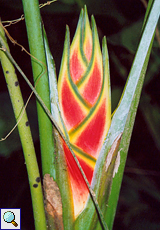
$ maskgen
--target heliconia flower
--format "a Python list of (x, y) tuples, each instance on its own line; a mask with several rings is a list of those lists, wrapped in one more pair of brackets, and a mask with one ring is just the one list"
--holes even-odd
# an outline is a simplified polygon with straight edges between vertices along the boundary
[[(108, 56), (106, 42), (105, 38), (103, 41), (102, 54), (99, 42), (98, 34), (94, 18), (92, 17), (92, 30), (89, 21), (86, 7), (81, 12), (77, 28), (71, 46), (69, 42), (69, 31), (67, 30), (62, 61), (58, 81), (58, 92), (60, 109), (64, 124), (64, 133), (68, 139), (90, 184), (92, 180), (95, 164), (111, 123), (111, 112), (110, 89), (110, 84), (108, 64)], [(68, 147), (64, 141), (63, 146), (66, 158), (69, 174), (73, 198), (75, 218), (84, 209), (89, 192), (82, 175)]]

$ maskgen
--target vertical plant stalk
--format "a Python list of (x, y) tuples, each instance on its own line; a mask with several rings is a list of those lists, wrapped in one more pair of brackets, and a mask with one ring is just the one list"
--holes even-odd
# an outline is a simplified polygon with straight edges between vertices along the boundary
[[(43, 32), (39, 7), (38, 0), (22, 0), (23, 4), (25, 19), (27, 30), (30, 52), (35, 58), (39, 60), (37, 63), (32, 57), (32, 65), (34, 80), (36, 86), (36, 90), (39, 96), (42, 100), (46, 108), (47, 106), (49, 113), (51, 109), (49, 85), (47, 68), (45, 48), (43, 37)], [(40, 137), (41, 150), (42, 162), (42, 169), (43, 175), (49, 174), (56, 181), (61, 194), (64, 186), (65, 187), (64, 191), (67, 191), (65, 197), (64, 195), (62, 199), (63, 211), (63, 223), (66, 229), (70, 230), (73, 222), (73, 217), (71, 207), (71, 203), (67, 193), (69, 189), (67, 180), (62, 181), (67, 175), (63, 166), (63, 171), (60, 172), (60, 181), (58, 178), (56, 167), (58, 163), (62, 166), (63, 158), (63, 154), (59, 153), (56, 144), (54, 147), (53, 126), (51, 121), (45, 112), (39, 101), (37, 103), (38, 116)], [(45, 207), (47, 218), (47, 222), (48, 228), (53, 230), (57, 228), (57, 221), (56, 216), (53, 217), (53, 221), (48, 209), (47, 211), (46, 206)], [(55, 197), (52, 198), (56, 201)]]
[[(23, 150), (24, 154), (25, 161), (27, 169), (29, 182), (30, 186), (31, 194), (35, 224), (35, 229), (38, 230), (45, 230), (46, 228), (45, 212), (44, 211), (43, 197), (40, 176), (37, 161), (33, 142), (29, 124), (26, 112), (24, 109), (24, 104), (15, 70), (14, 66), (12, 64), (8, 58), (5, 53), (5, 49), (3, 52), (3, 46), (0, 46), (1, 47), (0, 52), (0, 58), (3, 70), (11, 99), (16, 120), (18, 122), (18, 129)], [(0, 25), (0, 36), (8, 50), (9, 52), (9, 50), (1, 24)]]
[[(49, 110), (50, 110), (50, 100), (49, 91), (48, 78), (46, 60), (43, 38), (42, 33), (42, 28), (41, 19), (38, 0), (22, 0), (27, 30), (29, 44), (30, 52), (36, 59), (32, 58), (31, 59), (32, 64), (33, 76), (35, 84), (37, 83), (36, 90)], [(54, 161), (54, 145), (52, 131), (52, 123), (46, 114), (39, 102), (37, 101), (38, 122), (39, 124), (40, 143), (41, 147), (42, 169), (43, 175), (49, 173), (55, 179), (54, 173), (53, 164), (50, 163)]]

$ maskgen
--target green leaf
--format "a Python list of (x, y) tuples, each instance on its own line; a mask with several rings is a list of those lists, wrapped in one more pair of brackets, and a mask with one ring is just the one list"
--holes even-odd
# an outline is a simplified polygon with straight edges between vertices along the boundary
[(144, 118), (152, 136), (156, 146), (160, 151), (160, 141), (159, 143), (160, 137), (160, 107), (156, 104), (152, 105), (151, 102), (151, 97), (146, 94), (142, 94), (144, 95), (143, 98), (140, 103), (140, 108)]
[[(63, 213), (63, 217), (64, 229), (68, 229), (71, 230), (73, 225), (74, 218), (74, 214), (73, 201), (70, 185), (65, 154), (63, 150), (62, 141), (62, 139), (60, 135), (54, 127), (54, 135), (55, 143), (54, 161), (52, 166), (54, 173), (54, 178), (57, 183), (60, 190), (62, 201)], [(45, 31), (44, 32), (44, 40), (46, 56), (48, 73), (50, 91), (51, 109), (52, 116), (59, 125), (64, 132), (65, 128), (61, 116), (60, 112), (58, 99), (57, 82), (55, 66), (55, 64), (51, 53), (49, 47)]]
[(139, 39), (141, 32), (142, 25), (143, 21), (142, 20), (138, 20), (140, 21), (135, 22), (128, 27), (123, 28), (120, 32), (113, 35), (109, 37), (109, 41), (110, 41), (115, 44), (120, 45), (127, 48), (130, 52), (135, 53), (138, 45)]
[[(92, 188), (96, 194), (97, 199), (102, 206), (101, 206), (103, 214), (105, 215), (105, 219), (109, 228), (112, 229), (113, 222), (115, 215), (116, 208), (121, 184), (125, 164), (132, 131), (141, 92), (145, 74), (147, 67), (152, 45), (154, 36), (155, 29), (159, 18), (160, 6), (159, 0), (155, 0), (152, 6), (148, 17), (146, 21), (141, 39), (138, 48), (127, 82), (118, 107), (113, 117), (112, 121), (111, 126), (106, 139), (102, 148), (98, 159), (96, 165), (93, 177)], [(108, 172), (104, 173), (104, 167), (106, 167), (108, 155), (115, 140), (123, 133), (119, 148), (120, 163), (119, 168), (115, 163), (115, 167), (112, 168), (113, 179), (105, 188), (103, 185), (104, 181), (108, 179)], [(89, 197), (88, 203), (85, 209), (76, 220), (76, 229), (97, 229), (101, 229), (103, 228), (99, 225), (95, 228), (94, 222), (95, 218), (95, 209), (91, 200)], [(117, 172), (114, 176), (114, 168), (117, 168)], [(114, 151), (112, 156), (114, 158)], [(112, 162), (110, 166), (111, 168)]]

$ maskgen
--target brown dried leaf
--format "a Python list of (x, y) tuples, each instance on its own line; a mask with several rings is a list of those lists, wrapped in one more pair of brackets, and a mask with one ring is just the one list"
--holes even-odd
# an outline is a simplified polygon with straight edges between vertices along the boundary
[(49, 226), (47, 227), (51, 227), (53, 230), (53, 226), (50, 225), (54, 225), (55, 229), (62, 230), (64, 229), (63, 225), (62, 210), (62, 203), (61, 196), (58, 185), (57, 184), (49, 174), (45, 174), (44, 177), (43, 181), (44, 195), (45, 209)]
[(120, 152), (118, 152), (119, 147), (122, 136), (122, 133), (120, 133), (116, 138), (113, 143), (108, 153), (106, 160), (106, 167), (105, 171), (107, 171), (112, 162), (115, 161), (114, 165), (113, 174), (113, 178), (115, 175), (115, 173), (117, 173), (120, 162)]

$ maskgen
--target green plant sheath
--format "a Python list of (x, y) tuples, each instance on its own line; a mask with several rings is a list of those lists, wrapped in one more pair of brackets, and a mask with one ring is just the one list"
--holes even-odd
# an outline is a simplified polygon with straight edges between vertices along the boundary
[[(19, 85), (14, 66), (12, 64), (8, 58), (5, 53), (5, 49), (3, 52), (3, 48), (0, 44), (1, 49), (2, 48), (0, 51), (0, 58), (3, 70), (11, 99), (16, 120), (18, 122), (18, 129), (23, 150), (24, 154), (25, 161), (27, 169), (29, 182), (30, 186), (32, 200), (33, 210), (35, 222), (35, 229), (38, 230), (45, 230), (46, 228), (45, 212), (44, 211), (43, 197), (39, 171), (36, 156), (33, 142), (29, 124), (26, 112), (24, 108), (24, 104)], [(4, 40), (3, 41), (8, 50), (9, 50), (1, 24), (0, 25), (0, 38)]]
[[(127, 104), (129, 108), (129, 103), (127, 102), (129, 95), (132, 91), (133, 85), (136, 85), (137, 80), (137, 85), (132, 101), (130, 105), (130, 109), (128, 113), (124, 130), (122, 141), (120, 146), (121, 154), (121, 162), (118, 173), (113, 180), (112, 188), (108, 204), (108, 208), (105, 214), (106, 220), (110, 229), (112, 229), (113, 223), (115, 216), (117, 203), (123, 175), (126, 159), (133, 127), (137, 109), (140, 97), (144, 79), (145, 73), (147, 68), (148, 62), (152, 47), (154, 36), (154, 34), (159, 17), (160, 13), (160, 0), (156, 0), (154, 1), (149, 1), (148, 7), (145, 19), (146, 19), (144, 25), (143, 29), (144, 29), (135, 57), (129, 76), (129, 78), (135, 79), (135, 80), (128, 80), (126, 88), (125, 88), (123, 96), (117, 112), (117, 117), (114, 118), (117, 123), (117, 126), (124, 122), (118, 122), (118, 116), (124, 112), (124, 105)], [(136, 77), (136, 76), (140, 76), (138, 77), (136, 81)]]
[[(30, 52), (33, 57), (31, 58), (34, 81), (36, 85), (36, 90), (49, 110), (50, 110), (50, 100), (49, 91), (48, 78), (46, 60), (42, 32), (42, 28), (40, 12), (38, 2), (38, 0), (22, 0), (27, 30), (29, 44)], [(42, 107), (38, 101), (37, 102), (38, 121), (39, 125), (40, 143), (41, 147), (42, 169), (43, 175), (49, 173), (54, 178), (53, 164), (54, 158), (53, 160), (54, 154), (54, 145), (52, 131), (52, 123), (44, 111)]]

